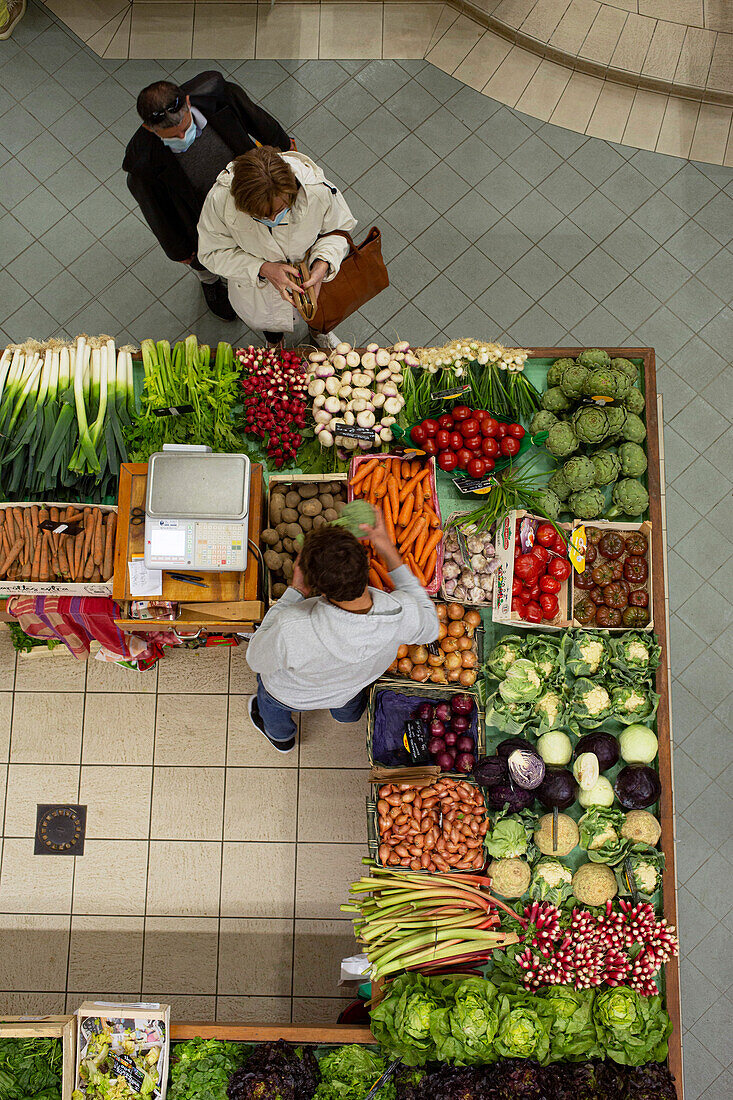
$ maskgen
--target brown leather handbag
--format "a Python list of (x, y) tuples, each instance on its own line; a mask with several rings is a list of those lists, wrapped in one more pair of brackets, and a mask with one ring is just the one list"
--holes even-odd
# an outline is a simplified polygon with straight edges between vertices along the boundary
[[(318, 300), (314, 303), (313, 287), (296, 298), (296, 307), (313, 331), (328, 333), (389, 285), (388, 273), (381, 252), (381, 232), (374, 226), (360, 245), (355, 245), (350, 235), (344, 231), (333, 231), (322, 236), (341, 235), (349, 242), (349, 250), (333, 280), (322, 283)], [(309, 273), (309, 263), (303, 260), (300, 267), (303, 280), (307, 280)]]

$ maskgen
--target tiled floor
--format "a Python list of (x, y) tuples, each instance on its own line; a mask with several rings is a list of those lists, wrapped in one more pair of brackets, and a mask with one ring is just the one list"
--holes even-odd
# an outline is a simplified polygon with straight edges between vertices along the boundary
[[(117, 165), (134, 121), (134, 94), (145, 81), (165, 72), (180, 80), (206, 63), (222, 68), (282, 119), (305, 149), (342, 185), (362, 226), (381, 225), (392, 284), (342, 332), (354, 340), (406, 337), (419, 344), (472, 333), (521, 345), (606, 344), (655, 345), (664, 396), (681, 933), (687, 1100), (731, 1096), (731, 814), (731, 475), (733, 456), (730, 288), (733, 284), (733, 171), (589, 139), (503, 107), (421, 61), (298, 61), (122, 62), (97, 59), (33, 5), (15, 40), (0, 47), (0, 201), (9, 209), (1, 218), (0, 341), (109, 330), (121, 340), (196, 332), (207, 340), (243, 338), (240, 327), (218, 324), (204, 312), (198, 283), (164, 258), (136, 213)], [(248, 734), (242, 704), (250, 683), (243, 650), (168, 656), (157, 672), (138, 676), (99, 665), (15, 660), (3, 634), (0, 641), (0, 786), (7, 780), (3, 861), (0, 870), (0, 998), (9, 1011), (52, 1010), (85, 994), (166, 994), (179, 1018), (334, 1020), (342, 992), (335, 986), (335, 961), (354, 946), (337, 908), (364, 850), (363, 793), (366, 762), (362, 730), (337, 728), (319, 715), (306, 720), (298, 759), (276, 760)], [(88, 852), (78, 860), (29, 858), (36, 802), (79, 800), (90, 806)]]

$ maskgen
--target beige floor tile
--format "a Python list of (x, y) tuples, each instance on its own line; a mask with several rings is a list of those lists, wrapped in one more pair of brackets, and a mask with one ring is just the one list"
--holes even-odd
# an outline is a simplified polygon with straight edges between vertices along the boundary
[(74, 1014), (81, 1004), (87, 1001), (122, 1003), (134, 1003), (140, 1001), (140, 989), (121, 991), (99, 991), (99, 987), (93, 986), (91, 990), (77, 991), (67, 994), (65, 1010), (67, 1014)]
[(636, 93), (623, 135), (623, 143), (644, 149), (651, 150), (655, 149), (666, 107), (668, 97), (639, 88)]
[(290, 996), (292, 980), (293, 922), (288, 919), (222, 919), (220, 923), (218, 995)]
[(81, 752), (82, 721), (84, 710), (84, 694), (80, 692), (60, 692), (52, 689), (53, 693), (33, 692), (16, 692), (13, 713), (10, 760), (15, 763), (44, 764), (71, 764), (80, 762)]
[(256, 675), (248, 665), (246, 657), (248, 646), (240, 645), (230, 651), (230, 668), (229, 695), (238, 694), (251, 695), (257, 691)]
[(552, 34), (557, 27), (568, 6), (567, 0), (536, 0), (527, 16), (521, 24), (521, 31), (542, 43), (548, 42)]
[(440, 40), (459, 17), (459, 12), (448, 3), (444, 3), (439, 17), (428, 46), (428, 52)]
[(319, 1026), (335, 1026), (344, 1007), (344, 999), (339, 997), (294, 997), (292, 1007), (292, 1024), (305, 1024)]
[(291, 997), (227, 996), (219, 996), (217, 1000), (216, 1013), (216, 1020), (220, 1023), (250, 1024), (254, 1023), (273, 1024), (289, 1024), (291, 1019)]
[(152, 917), (148, 916), (145, 923), (145, 933), (142, 992), (144, 997), (157, 990), (180, 994), (216, 994), (218, 939), (218, 918)]
[(310, 769), (301, 771), (298, 805), (298, 838), (300, 842), (365, 843), (365, 801), (368, 790), (368, 771), (351, 769)]
[(153, 696), (144, 694), (94, 693), (86, 696), (82, 760), (86, 764), (117, 764), (140, 765), (152, 763), (156, 700)]
[(128, 6), (129, 0), (46, 0), (46, 6), (66, 24), (81, 40), (86, 41)]
[(604, 65), (608, 64), (617, 44), (627, 17), (627, 13), (604, 4), (601, 8), (578, 52), (580, 56), (597, 62)]
[(731, 84), (731, 75), (733, 71), (733, 35), (718, 33), (708, 76), (708, 89), (729, 91)]
[(702, 88), (706, 85), (716, 38), (716, 32), (694, 27), (688, 27), (681, 51), (674, 78), (676, 84), (685, 85)]
[(341, 959), (355, 955), (358, 949), (350, 921), (336, 920), (295, 920), (295, 942), (293, 972), (293, 995), (301, 997), (336, 997), (353, 998), (353, 988), (339, 985)]
[(299, 747), (289, 754), (282, 754), (272, 747), (260, 733), (252, 726), (247, 711), (246, 700), (243, 696), (233, 695), (229, 697), (228, 720), (227, 751), (226, 759), (229, 766), (297, 768), (299, 761)]
[(517, 46), (513, 46), (505, 59), (487, 82), (483, 90), (484, 94), (513, 107), (518, 102), (530, 81), (535, 74), (540, 64), (540, 58), (536, 55)]
[(78, 798), (80, 767), (70, 765), (62, 765), (51, 768), (44, 765), (31, 765), (13, 764), (8, 770), (5, 821), (5, 836), (34, 837), (37, 804), (78, 803)]
[(723, 163), (727, 166), (733, 166), (733, 132), (729, 137), (725, 155)]
[(669, 97), (656, 148), (658, 152), (685, 158), (689, 156), (691, 146), (700, 109), (700, 103), (692, 100), (686, 100), (676, 97)]
[(151, 841), (150, 846), (147, 901), (147, 914), (154, 916), (196, 916), (200, 917), (217, 916), (219, 911), (221, 859), (221, 843), (215, 842)]
[(289, 4), (277, 4), (271, 9), (258, 5), (256, 49), (255, 55), (258, 59), (294, 57), (318, 58), (319, 29), (319, 10), (317, 6)]
[(10, 735), (13, 705), (13, 696), (11, 691), (0, 691), (0, 761), (7, 762), (9, 758), (10, 744)]
[(705, 16), (705, 26), (715, 30), (726, 32), (733, 31), (733, 8), (730, 3), (730, 0), (704, 0), (705, 6), (704, 12)]
[(295, 843), (225, 842), (223, 849), (221, 892), (221, 915), (231, 917), (239, 916), (252, 917), (292, 917), (294, 913)]
[(194, 3), (145, 3), (133, 5), (129, 54), (130, 58), (187, 58), (191, 56), (194, 7)]
[(179, 649), (169, 650), (158, 666), (158, 693), (216, 694), (228, 692), (230, 647), (212, 647), (198, 650)]
[(643, 66), (642, 73), (647, 76), (671, 81), (674, 77), (685, 35), (685, 27), (678, 24), (660, 21), (657, 25)]
[(81, 771), (81, 784), (80, 803), (87, 806), (87, 837), (94, 839), (145, 839), (149, 836), (152, 768), (148, 766), (83, 765)]
[(319, 52), (319, 58), (378, 58), (382, 56), (383, 9), (381, 4), (361, 3), (335, 3), (323, 2), (321, 6)]
[(126, 16), (125, 16), (106, 49), (103, 56), (108, 59), (128, 58), (129, 54), (130, 35), (132, 20), (132, 8)]
[(104, 840), (86, 840), (84, 856), (76, 859), (73, 908), (75, 913), (90, 916), (98, 914), (102, 915), (141, 916), (145, 910), (148, 845), (146, 841)]
[(209, 1023), (215, 1020), (216, 1008), (216, 997), (212, 995), (178, 994), (172, 994), (164, 989), (154, 990), (144, 996), (146, 1000), (150, 999), (156, 1002), (167, 1003), (171, 1005), (171, 1019), (177, 1023)]
[(638, 9), (641, 14), (686, 25), (703, 26), (703, 0), (638, 0)]
[(366, 744), (367, 719), (365, 714), (357, 723), (344, 724), (336, 722), (327, 711), (311, 711), (302, 713), (300, 733), (300, 767), (329, 767), (333, 768), (368, 767)]
[(297, 918), (314, 919), (319, 918), (344, 919), (339, 907), (348, 901), (350, 884), (367, 873), (367, 868), (360, 862), (366, 853), (364, 844), (299, 843), (298, 847), (295, 913)]
[(287, 842), (296, 840), (296, 817), (295, 808), (297, 803), (298, 775), (293, 769), (261, 768), (229, 768), (227, 772), (224, 831), (224, 840), (249, 841), (276, 841)]
[(624, 131), (635, 95), (636, 89), (607, 81), (604, 84), (585, 132), (590, 136), (600, 137), (610, 141), (620, 141)]
[(172, 694), (158, 696), (155, 741), (155, 765), (224, 766), (226, 757), (227, 697), (219, 695), (193, 695)]
[(91, 659), (87, 663), (87, 670), (86, 689), (87, 693), (94, 692), (155, 693), (157, 689), (157, 665), (144, 673), (108, 662)]
[(611, 59), (611, 67), (635, 73), (640, 73), (649, 48), (656, 25), (655, 20), (633, 14), (629, 15)]
[(592, 114), (603, 86), (603, 81), (578, 72), (573, 72), (566, 88), (549, 120), (553, 124), (583, 133)]
[(128, 991), (132, 985), (136, 990), (141, 987), (144, 917), (112, 917), (75, 915), (72, 919), (68, 988), (72, 991), (81, 991), (100, 985), (109, 990)]
[(194, 18), (193, 57), (212, 57), (221, 49), (222, 43), (226, 43), (227, 56), (233, 58), (253, 58), (255, 54), (255, 44), (257, 21), (257, 6), (251, 3), (237, 4), (197, 5)]
[(438, 22), (443, 5), (439, 3), (406, 3), (397, 2), (384, 4), (383, 48), (382, 57), (389, 58), (415, 59), (424, 57)]
[(74, 857), (33, 856), (34, 840), (30, 838), (15, 839), (6, 838), (3, 843), (0, 879), (0, 911), (8, 913), (69, 913), (71, 909), (71, 900), (74, 865)]
[(690, 151), (690, 159), (711, 163), (722, 164), (724, 159), (727, 139), (731, 129), (731, 119), (733, 113), (729, 107), (703, 103), (701, 106)]
[(78, 660), (66, 651), (63, 656), (33, 657), (19, 656), (16, 670), (15, 691), (55, 693), (59, 692), (84, 692), (87, 662)]
[(495, 18), (510, 27), (519, 28), (527, 17), (531, 12), (537, 0), (501, 0), (492, 13)]
[(545, 59), (541, 61), (536, 71), (516, 105), (518, 110), (537, 118), (547, 121), (550, 117), (566, 88), (571, 75), (570, 70)]
[(0, 624), (0, 680), (3, 690), (12, 691), (14, 686), (16, 659), (16, 652), (13, 646), (11, 636), (7, 624)]
[(156, 767), (154, 771), (151, 822), (150, 834), (152, 838), (192, 841), (201, 840), (218, 840), (222, 839), (224, 799), (224, 768), (184, 767)]
[(111, 48), (118, 36), (124, 37), (125, 51), (124, 56), (126, 57), (129, 44), (129, 34), (131, 19), (131, 7), (117, 15), (98, 31), (89, 38), (86, 44), (88, 48), (102, 58)]
[(467, 57), (484, 33), (485, 28), (475, 21), (461, 14), (450, 26), (444, 34), (435, 42), (426, 55), (426, 59), (444, 72), (452, 74)]
[(591, 27), (600, 9), (600, 5), (594, 0), (572, 0), (550, 39), (551, 45), (570, 54), (577, 54)]
[(467, 56), (458, 66), (453, 75), (476, 90), (481, 90), (511, 50), (511, 44), (505, 39), (487, 30), (482, 36)]
[(2, 995), (2, 1007), (3, 1015), (15, 1016), (57, 1014), (65, 1014), (66, 993), (62, 992), (49, 993), (29, 992), (10, 992), (4, 991)]
[(69, 917), (60, 915), (0, 914), (0, 940), (2, 947), (0, 954), (0, 989), (11, 991), (27, 991), (31, 990), (55, 992), (65, 987), (66, 979), (69, 938)]

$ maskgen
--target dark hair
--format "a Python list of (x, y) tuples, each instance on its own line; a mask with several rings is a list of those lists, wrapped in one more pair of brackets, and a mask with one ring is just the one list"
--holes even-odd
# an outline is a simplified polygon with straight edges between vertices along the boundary
[(274, 200), (279, 196), (287, 200), (289, 207), (294, 202), (298, 191), (298, 182), (290, 166), (275, 148), (262, 145), (234, 158), (231, 192), (237, 210), (256, 218), (269, 218), (272, 214)]
[(307, 533), (300, 555), (300, 565), (309, 588), (321, 593), (331, 600), (342, 602), (353, 600), (362, 595), (368, 583), (368, 557), (366, 547), (352, 534), (341, 528), (325, 526)]
[[(177, 99), (181, 99), (182, 105), (181, 110), (185, 109), (186, 93), (177, 85), (169, 81), (162, 80), (153, 83), (142, 89), (138, 95), (136, 105), (138, 114), (144, 123), (149, 126), (156, 126), (165, 125), (166, 120), (159, 117), (161, 113)], [(171, 121), (168, 125), (175, 124)]]

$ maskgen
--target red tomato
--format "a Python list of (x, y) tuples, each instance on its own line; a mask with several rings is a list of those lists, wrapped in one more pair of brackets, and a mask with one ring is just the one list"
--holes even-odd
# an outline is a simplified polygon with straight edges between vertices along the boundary
[(456, 469), (458, 463), (456, 454), (452, 451), (448, 450), (441, 450), (437, 457), (437, 463), (440, 468), (446, 472), (450, 472)]
[(559, 608), (557, 596), (549, 594), (542, 594), (539, 600), (543, 618), (548, 621), (554, 619), (558, 612)]
[(440, 450), (444, 450), (450, 447), (451, 432), (444, 428), (440, 428), (435, 437), (436, 443)]
[(484, 457), (485, 468), (487, 473), (493, 471), (495, 464), (495, 460), (491, 457)]
[(556, 578), (561, 582), (565, 580), (570, 576), (571, 570), (571, 566), (569, 562), (561, 558), (554, 558), (548, 563), (547, 570), (548, 575)]
[(536, 541), (544, 547), (552, 548), (555, 541), (556, 533), (555, 528), (549, 523), (543, 523), (538, 528), (535, 535)]
[(461, 421), (469, 418), (472, 414), (472, 410), (468, 407), (464, 405), (457, 405), (452, 409), (451, 414), (454, 421)]
[(547, 548), (539, 544), (535, 543), (530, 552), (530, 555), (534, 556), (539, 561), (544, 564), (548, 562), (550, 556)]
[(501, 454), (508, 457), (514, 457), (519, 453), (520, 445), (519, 440), (510, 435), (506, 435), (501, 439), (500, 448)]
[(457, 450), (457, 459), (458, 467), (465, 470), (469, 461), (474, 457), (472, 452), (464, 447)]
[(411, 441), (420, 446), (424, 444), (426, 437), (426, 433), (422, 425), (418, 424), (411, 429), (410, 434)]
[(472, 457), (467, 466), (467, 472), (469, 476), (476, 478), (480, 478), (484, 476), (485, 468), (484, 459), (479, 457)]
[(490, 416), (481, 422), (481, 428), (482, 434), (488, 437), (497, 435), (499, 425), (497, 420)]
[(535, 556), (531, 554), (520, 554), (515, 561), (514, 570), (517, 577), (530, 585), (537, 580), (542, 570), (543, 563)]
[(540, 578), (538, 583), (540, 591), (551, 594), (556, 594), (560, 591), (561, 585), (560, 580), (551, 575), (547, 574)]
[(450, 448), (455, 451), (459, 451), (463, 446), (463, 438), (460, 432), (454, 431), (450, 435)]
[(563, 557), (567, 557), (568, 551), (567, 544), (565, 541), (560, 535), (556, 533), (554, 542), (552, 548), (555, 553)]
[(496, 430), (492, 433), (496, 437), (500, 439), (505, 437), (508, 433), (508, 426), (504, 423), (498, 421)]
[(474, 410), (474, 414), (475, 418), (481, 422), (485, 420), (490, 418), (490, 413), (486, 410)]
[(526, 599), (530, 600), (539, 601), (541, 592), (539, 582), (537, 582), (528, 587), (525, 586)]
[(453, 419), (450, 413), (443, 413), (438, 419), (438, 424), (441, 429), (451, 430), (453, 426)]
[(481, 437), (479, 434), (467, 437), (464, 440), (464, 446), (470, 450), (476, 452), (481, 452)]
[(536, 601), (527, 602), (524, 612), (524, 617), (528, 622), (538, 623), (542, 621), (543, 615), (541, 606)]
[(513, 596), (511, 603), (511, 611), (517, 613), (521, 617), (525, 618), (525, 603), (519, 596)]
[(423, 449), (428, 456), (433, 456), (437, 454), (438, 448), (434, 438), (427, 437), (423, 445)]
[(508, 426), (508, 433), (520, 441), (525, 435), (525, 430), (520, 424), (514, 423)]
[(496, 440), (492, 437), (485, 436), (482, 441), (481, 449), (484, 456), (494, 458), (499, 452), (499, 446)]
[(479, 431), (479, 422), (472, 416), (460, 422), (460, 431), (464, 438), (471, 437), (477, 435)]
[(422, 425), (427, 437), (434, 437), (439, 429), (439, 426), (436, 420), (430, 419), (426, 419)]
[(519, 579), (515, 577), (512, 583), (512, 595), (517, 596), (521, 593), (524, 587), (522, 583)]

